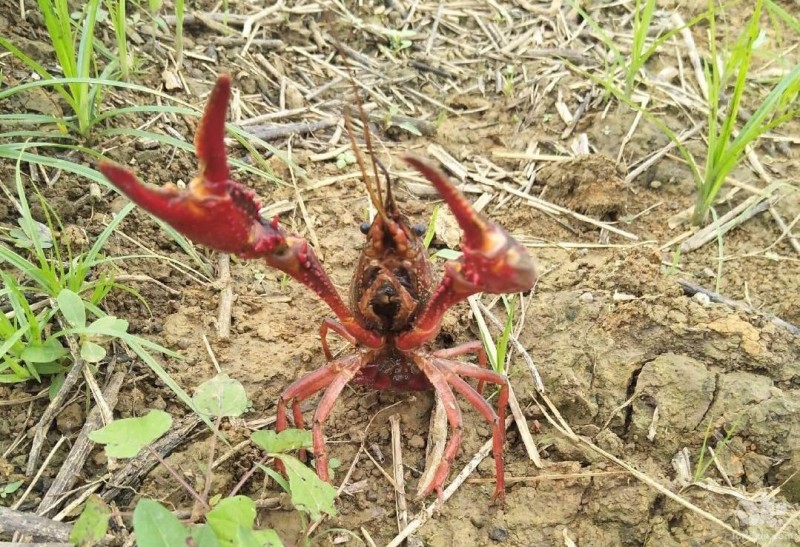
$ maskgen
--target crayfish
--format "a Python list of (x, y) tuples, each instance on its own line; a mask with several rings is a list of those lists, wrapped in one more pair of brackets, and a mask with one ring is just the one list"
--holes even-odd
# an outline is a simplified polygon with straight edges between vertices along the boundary
[[(536, 269), (526, 250), (501, 227), (478, 214), (454, 185), (437, 168), (412, 156), (404, 159), (431, 183), (451, 210), (463, 232), (462, 257), (444, 264), (444, 275), (435, 287), (431, 266), (419, 226), (412, 228), (398, 207), (387, 174), (385, 191), (377, 180), (378, 164), (369, 147), (374, 179), (366, 174), (365, 160), (358, 151), (347, 116), (349, 134), (375, 211), (374, 221), (360, 226), (366, 240), (350, 286), (350, 307), (344, 303), (309, 243), (298, 235), (287, 233), (276, 219), (262, 220), (254, 192), (231, 179), (224, 142), (226, 113), (231, 91), (230, 77), (221, 74), (212, 90), (195, 138), (200, 173), (184, 190), (171, 185), (160, 188), (142, 184), (130, 170), (105, 160), (98, 167), (115, 186), (143, 209), (163, 220), (196, 243), (247, 259), (259, 258), (313, 290), (330, 308), (337, 318), (323, 318), (319, 333), (327, 364), (288, 386), (278, 400), (276, 430), (287, 428), (287, 406), (290, 402), (296, 428), (305, 427), (300, 402), (323, 390), (312, 423), (313, 449), (317, 473), (325, 481), (330, 477), (322, 427), (344, 387), (351, 382), (379, 390), (435, 390), (442, 401), (451, 431), (442, 459), (423, 495), (441, 491), (462, 439), (462, 416), (453, 391), (462, 395), (491, 424), (496, 475), (495, 498), (504, 498), (503, 449), (508, 388), (506, 377), (489, 369), (482, 345), (477, 340), (441, 350), (429, 348), (440, 330), (443, 314), (455, 304), (478, 292), (503, 293), (530, 291), (537, 278)], [(354, 346), (354, 351), (334, 360), (326, 338), (331, 330)], [(497, 412), (480, 393), (484, 383), (499, 385)], [(480, 367), (453, 359), (466, 354), (476, 354)], [(477, 390), (463, 379), (477, 380)]]

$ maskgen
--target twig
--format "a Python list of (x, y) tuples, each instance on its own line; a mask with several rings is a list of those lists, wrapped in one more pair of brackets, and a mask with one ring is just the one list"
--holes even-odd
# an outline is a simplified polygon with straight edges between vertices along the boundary
[(16, 533), (40, 539), (63, 542), (67, 542), (72, 529), (72, 525), (57, 522), (47, 518), (30, 513), (17, 511), (13, 509), (0, 506), (0, 534), (5, 535), (10, 535)]
[[(443, 492), (441, 499), (442, 504), (451, 497), (483, 460), (491, 453), (493, 440), (489, 440), (484, 444), (447, 487)], [(419, 529), (433, 514), (440, 505), (438, 500), (431, 503), (424, 509), (396, 536), (392, 540), (386, 547), (399, 547), (408, 537)], [(505, 429), (512, 423), (512, 417), (506, 418)]]
[(445, 410), (440, 397), (436, 393), (435, 400), (435, 405), (429, 422), (428, 439), (426, 447), (425, 468), (418, 482), (417, 495), (426, 490), (435, 476), (436, 471), (443, 457), (447, 439), (447, 419)]
[(83, 359), (77, 359), (70, 370), (67, 374), (62, 385), (53, 399), (45, 410), (36, 426), (33, 440), (26, 468), (26, 475), (30, 476), (34, 473), (41, 450), (52, 421), (69, 396), (72, 389), (77, 383), (82, 374), (82, 370), (85, 364)]
[(218, 264), (219, 276), (219, 283), (221, 287), (218, 310), (217, 332), (220, 339), (226, 339), (230, 337), (231, 317), (231, 313), (233, 301), (233, 289), (230, 271), (230, 257), (226, 252), (219, 256)]
[(319, 121), (307, 122), (301, 122), (285, 124), (255, 125), (249, 125), (242, 128), (242, 130), (262, 140), (267, 141), (285, 138), (294, 135), (303, 135), (331, 127), (335, 126), (339, 121), (335, 119), (324, 119)]
[[(73, 446), (48, 490), (42, 499), (37, 509), (38, 514), (45, 516), (59, 506), (61, 502), (58, 498), (65, 494), (73, 485), (95, 443), (89, 439), (89, 434), (104, 425), (104, 416), (98, 404), (90, 412)], [(102, 393), (102, 398), (111, 410), (116, 406), (119, 390), (126, 376), (124, 372), (118, 372), (113, 375)]]
[(793, 249), (800, 255), (800, 240), (792, 233), (790, 228), (775, 208), (771, 206), (768, 210), (777, 224), (782, 231), (782, 233), (785, 233), (788, 240)]
[(395, 496), (397, 507), (397, 519), (398, 531), (402, 531), (408, 522), (407, 505), (406, 501), (404, 472), (402, 460), (402, 454), (400, 424), (400, 418), (398, 414), (393, 414), (389, 418), (391, 429), (391, 434), (393, 473), (396, 487)]
[(158, 460), (151, 453), (156, 452), (162, 459), (167, 456), (187, 439), (190, 432), (202, 422), (201, 418), (195, 414), (190, 414), (181, 421), (177, 423), (169, 433), (151, 445), (152, 451), (142, 451), (135, 457), (129, 460), (109, 481), (107, 489), (101, 494), (101, 498), (108, 503), (124, 492), (130, 495), (136, 494), (134, 489), (158, 464)]
[(680, 249), (682, 253), (690, 252), (699, 248), (717, 237), (726, 233), (735, 227), (766, 210), (781, 198), (781, 193), (776, 193), (768, 198), (758, 195), (752, 196), (714, 222), (704, 228), (682, 243)]
[(67, 438), (62, 435), (50, 451), (34, 477), (32, 479), (29, 485), (23, 494), (15, 503), (11, 508), (17, 510), (23, 503), (41, 477), (42, 474), (49, 464), (52, 458), (66, 439)]
[(791, 333), (796, 335), (800, 333), (800, 328), (770, 313), (755, 309), (745, 303), (734, 300), (683, 279), (679, 279), (678, 281), (687, 296), (692, 296), (697, 293), (705, 294), (713, 302), (721, 303), (744, 312), (752, 314), (761, 315), (776, 325), (786, 329)]
[(634, 169), (628, 173), (624, 180), (625, 184), (629, 184), (634, 181), (637, 177), (666, 155), (679, 144), (682, 144), (697, 133), (704, 127), (704, 123), (698, 123), (693, 127), (677, 136), (677, 141), (670, 140), (668, 144), (656, 151)]

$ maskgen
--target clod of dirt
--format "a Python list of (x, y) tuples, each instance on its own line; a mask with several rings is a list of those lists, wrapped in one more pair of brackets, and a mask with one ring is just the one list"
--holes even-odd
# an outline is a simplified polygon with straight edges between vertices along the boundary
[(408, 443), (410, 448), (422, 449), (425, 445), (425, 441), (423, 437), (419, 435), (415, 435), (410, 438)]
[(56, 424), (60, 433), (65, 434), (69, 434), (79, 429), (83, 426), (84, 420), (83, 413), (81, 405), (76, 402), (68, 405), (62, 410), (56, 418)]
[[(670, 457), (685, 441), (684, 435), (693, 432), (701, 425), (712, 402), (716, 384), (715, 374), (709, 371), (703, 363), (688, 356), (675, 354), (664, 354), (645, 364), (638, 378), (632, 408), (631, 433), (642, 439), (649, 438), (655, 447), (660, 449), (665, 457)], [(657, 418), (653, 417), (658, 408)], [(655, 432), (655, 436), (651, 433), (651, 429)]]
[(539, 180), (547, 186), (546, 197), (557, 204), (577, 212), (599, 217), (606, 220), (616, 220), (624, 210), (624, 204), (630, 201), (630, 196), (625, 187), (614, 160), (602, 154), (596, 154), (577, 157), (571, 160), (549, 164), (539, 172)]

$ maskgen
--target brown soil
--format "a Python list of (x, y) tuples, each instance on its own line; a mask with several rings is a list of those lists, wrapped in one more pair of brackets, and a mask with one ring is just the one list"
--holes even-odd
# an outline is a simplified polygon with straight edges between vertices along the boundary
[[(614, 159), (634, 117), (630, 112), (593, 101), (574, 132), (587, 134), (597, 153), (563, 162), (541, 164), (529, 193), (577, 212), (610, 222), (650, 243), (637, 245), (565, 216), (556, 217), (500, 194), (483, 211), (532, 247), (542, 276), (528, 305), (520, 340), (534, 358), (548, 395), (574, 430), (735, 528), (762, 540), (770, 537), (797, 508), (800, 496), (800, 339), (759, 312), (765, 312), (800, 325), (800, 271), (797, 256), (781, 233), (771, 217), (764, 213), (724, 236), (724, 262), (718, 292), (760, 310), (750, 314), (683, 295), (678, 277), (714, 289), (719, 254), (716, 241), (678, 258), (657, 249), (687, 227), (669, 228), (668, 219), (693, 204), (694, 186), (685, 163), (669, 155), (628, 186), (623, 180), (628, 168)], [(466, 482), (417, 536), (427, 545), (564, 545), (567, 537), (578, 545), (734, 545), (742, 541), (631, 476), (593, 452), (558, 435), (538, 409), (532, 380), (521, 359), (513, 360), (510, 377), (546, 464), (541, 471), (532, 466), (512, 425), (505, 448), (506, 472), (511, 479), (504, 508), (491, 505), (492, 481)], [(218, 286), (196, 282), (161, 260), (134, 259), (117, 264), (117, 274), (149, 275), (155, 282), (131, 281), (146, 303), (122, 291), (105, 300), (107, 312), (131, 321), (131, 331), (178, 351), (184, 359), (162, 361), (171, 376), (188, 391), (216, 373), (202, 339), (206, 336), (222, 369), (243, 383), (253, 404), (246, 420), (273, 416), (278, 394), (290, 383), (324, 364), (317, 328), (329, 310), (304, 289), (258, 262), (231, 261), (235, 301), (230, 340), (216, 338)], [(556, 113), (554, 99), (579, 81), (571, 72), (535, 105), (517, 100), (528, 88), (513, 88), (513, 97), (468, 86), (478, 75), (478, 68), (460, 81), (461, 92), (431, 85), (442, 81), (413, 71), (419, 90), (462, 114), (447, 116), (434, 137), (411, 137), (404, 133), (378, 154), (397, 172), (406, 172), (398, 159), (406, 150), (425, 156), (428, 144), (439, 144), (471, 170), (482, 157), (511, 173), (521, 173), (525, 162), (490, 157), (495, 148), (523, 151), (534, 140), (553, 153), (569, 148), (559, 135), (566, 127)], [(433, 402), (431, 393), (399, 394), (345, 389), (325, 429), (331, 454), (342, 462), (337, 481), (350, 465), (361, 443), (390, 470), (389, 414), (400, 414), (409, 492), (416, 491)], [(353, 178), (303, 192), (309, 227), (297, 208), (281, 215), (281, 222), (309, 238), (313, 230), (326, 268), (342, 295), (346, 293), (359, 253), (359, 228), (367, 203), (362, 184)], [(339, 498), (338, 515), (319, 528), (366, 529), (379, 546), (396, 535), (394, 489), (369, 459), (361, 456), (350, 481), (366, 481), (362, 490)], [(43, 192), (76, 244), (92, 240), (125, 201), (109, 191), (101, 201), (86, 200), (86, 181), (66, 173)], [(134, 162), (141, 179), (158, 184), (193, 177), (194, 158), (169, 148), (116, 140), (98, 144), (119, 162)], [(122, 418), (161, 408), (178, 418), (188, 411), (145, 365), (119, 352), (116, 362), (130, 373), (114, 415)], [(238, 47), (214, 47), (215, 34), (203, 27), (189, 28), (189, 51), (220, 56), (211, 71), (229, 70), (236, 87), (263, 106), (262, 93), (275, 102), (280, 89), (237, 60)], [(308, 156), (326, 149), (329, 133), (293, 140), (293, 161), (307, 173), (300, 187), (343, 174), (334, 161), (314, 162)], [(716, 484), (731, 484), (727, 494), (682, 484), (672, 461), (685, 448), (694, 469), (705, 441), (717, 450), (719, 466), (711, 465), (705, 476)], [(189, 260), (149, 216), (137, 210), (123, 223), (122, 232), (147, 247), (188, 264)], [(48, 400), (0, 407), (0, 455), (16, 437), (32, 431)], [(120, 509), (128, 512), (139, 493), (180, 509), (191, 508), (191, 500), (163, 470), (155, 470)], [(192, 480), (200, 484), (209, 440), (202, 431), (168, 458)], [(454, 469), (462, 467), (491, 435), (480, 415), (462, 401), (465, 438)], [(43, 33), (35, 15), (11, 30), (17, 3), (0, 6), (0, 32), (40, 50)], [(477, 338), (477, 330), (464, 303), (451, 312), (436, 343), (441, 347)], [(260, 456), (245, 448), (216, 469), (212, 492), (227, 492)], [(74, 439), (88, 405), (82, 389), (52, 427), (44, 453), (63, 435)], [(317, 22), (352, 47), (383, 62), (372, 36), (354, 32), (332, 12)], [(669, 142), (658, 129), (644, 121), (625, 149), (625, 161), (635, 161)], [(259, 523), (278, 529), (288, 545), (296, 543), (303, 527), (295, 511), (262, 510)], [(287, 14), (266, 34), (291, 46), (307, 45), (310, 33), (296, 14)], [(415, 222), (428, 223), (436, 198), (416, 195), (400, 182), (397, 199)], [(177, 94), (199, 105), (210, 80), (206, 63), (190, 57), (183, 68), (193, 94)], [(800, 169), (795, 145), (787, 156), (762, 148), (758, 152), (773, 176), (788, 179)], [(24, 478), (28, 441), (0, 460), (0, 484)], [(237, 178), (255, 189), (265, 202), (294, 201), (294, 190), (245, 175)], [(57, 453), (22, 508), (34, 510), (68, 450), (69, 442)], [(3, 111), (49, 111), (63, 105), (39, 93), (1, 106)], [(274, 62), (299, 82), (305, 56), (264, 52)], [(32, 384), (0, 386), (0, 402), (28, 397), (44, 386)], [(86, 481), (105, 475), (109, 465), (98, 449), (89, 459), (81, 478)], [(159, 86), (162, 62), (146, 61), (135, 81)], [(110, 257), (140, 252), (132, 241), (116, 235), (105, 250)], [(794, 219), (800, 209), (797, 191), (776, 206), (784, 219)], [(244, 491), (256, 499), (278, 496), (259, 476)], [(5, 79), (13, 85), (27, 79), (27, 71), (6, 57)], [(225, 429), (232, 446), (247, 437), (241, 421)], [(179, 118), (169, 125), (189, 139), (196, 122)], [(677, 110), (662, 112), (671, 127), (691, 125)], [(547, 58), (517, 61), (532, 73), (550, 65)], [(0, 203), (2, 227), (16, 226), (14, 210)], [(734, 177), (753, 186), (764, 184), (744, 166)], [(787, 528), (782, 545), (800, 544), (800, 530), (794, 525)], [(487, 458), (472, 478), (492, 479), (495, 468)], [(434, 120), (437, 112), (426, 102), (423, 109), (402, 113)], [(0, 181), (13, 182), (13, 163), (0, 164)], [(291, 180), (284, 163), (270, 159), (279, 178)], [(480, 70), (504, 68), (488, 57)], [(125, 94), (117, 97), (145, 103), (151, 98)], [(606, 236), (617, 248), (592, 246)], [(142, 46), (149, 56), (164, 57), (148, 43)], [(331, 533), (316, 541), (323, 545), (339, 534)], [(243, 148), (233, 147), (233, 157), (246, 157)], [(797, 136), (797, 123), (783, 130)], [(762, 495), (780, 486), (776, 498)], [(473, 20), (460, 23), (480, 32)], [(146, 121), (130, 117), (131, 127)], [(412, 514), (424, 505), (412, 501)], [(405, 74), (391, 65), (391, 76)], [(351, 93), (343, 83), (336, 93)], [(272, 143), (286, 151), (285, 140)], [(203, 251), (213, 266), (217, 258)], [(558, 242), (586, 244), (574, 248)]]

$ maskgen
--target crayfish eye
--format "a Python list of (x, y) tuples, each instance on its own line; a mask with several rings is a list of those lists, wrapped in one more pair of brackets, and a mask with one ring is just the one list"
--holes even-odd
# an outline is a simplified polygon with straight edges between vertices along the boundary
[(421, 224), (415, 224), (412, 228), (413, 233), (418, 236), (421, 237), (426, 233), (427, 229), (425, 225)]
[(361, 223), (359, 228), (362, 234), (367, 235), (371, 226), (369, 222), (364, 222), (362, 223)]

